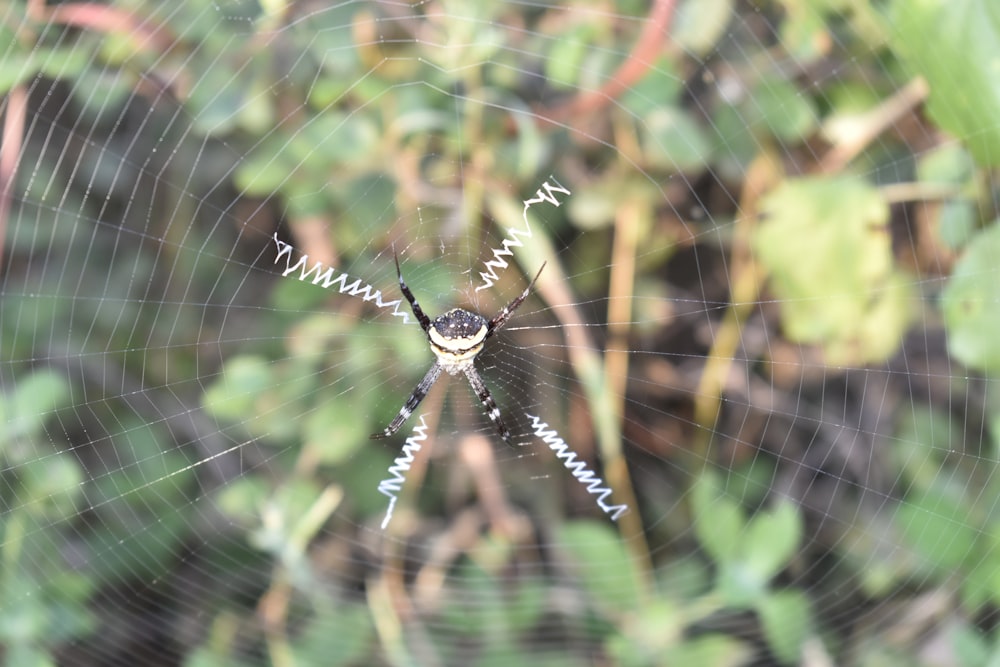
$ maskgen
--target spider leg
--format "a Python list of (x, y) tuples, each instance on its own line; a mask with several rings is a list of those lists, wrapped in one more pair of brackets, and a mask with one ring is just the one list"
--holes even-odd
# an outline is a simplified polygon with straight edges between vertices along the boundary
[(402, 293), (409, 303), (413, 313), (423, 330), (427, 332), (430, 326), (430, 319), (422, 310), (411, 291), (406, 284), (401, 274), (400, 266), (398, 261), (398, 257), (394, 252), (394, 258), (396, 266), (398, 279)]
[(440, 364), (435, 361), (424, 377), (416, 387), (396, 416), (382, 432), (375, 433), (370, 436), (371, 439), (379, 439), (389, 437), (396, 433), (424, 398), (441, 374), (443, 369)]
[(502, 420), (501, 413), (488, 389), (484, 383), (478, 372), (471, 363), (463, 370), (466, 376), (477, 396), (485, 408), (487, 415), (493, 423), (502, 439), (509, 444), (511, 440), (511, 433)]
[(528, 296), (546, 264), (544, 262), (536, 275), (521, 294), (502, 309), (488, 324), (486, 338), (489, 338), (493, 333), (504, 325), (514, 312)]

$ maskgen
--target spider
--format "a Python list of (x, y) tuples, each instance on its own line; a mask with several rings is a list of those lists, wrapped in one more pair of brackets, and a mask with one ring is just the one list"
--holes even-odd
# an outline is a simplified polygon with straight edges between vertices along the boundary
[(455, 308), (432, 320), (424, 313), (402, 277), (398, 257), (394, 255), (400, 288), (428, 339), (435, 361), (395, 417), (383, 431), (370, 435), (373, 440), (392, 436), (411, 415), (444, 371), (453, 376), (463, 372), (504, 442), (510, 443), (511, 435), (492, 396), (475, 367), (474, 361), (483, 349), (486, 341), (507, 322), (513, 313), (527, 297), (544, 268), (545, 262), (526, 289), (489, 321), (478, 314), (459, 308)]

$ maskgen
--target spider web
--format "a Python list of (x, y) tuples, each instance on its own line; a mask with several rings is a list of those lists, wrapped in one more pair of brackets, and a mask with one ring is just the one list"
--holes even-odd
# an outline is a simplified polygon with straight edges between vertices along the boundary
[[(992, 226), (998, 91), (984, 63), (995, 62), (1000, 19), (987, 3), (774, 2), (244, 2), (10, 3), (3, 9), (2, 280), (0, 287), (0, 559), (0, 651), (9, 665), (336, 665), (985, 664), (993, 652), (1000, 578), (996, 516), (995, 275), (1000, 243)], [(463, 376), (443, 376), (394, 438), (375, 442), (434, 359), (399, 289), (393, 260), (430, 318), (458, 306), (491, 318), (544, 267), (534, 290), (475, 362), (515, 438), (504, 444)], [(933, 58), (912, 48), (932, 35)]]

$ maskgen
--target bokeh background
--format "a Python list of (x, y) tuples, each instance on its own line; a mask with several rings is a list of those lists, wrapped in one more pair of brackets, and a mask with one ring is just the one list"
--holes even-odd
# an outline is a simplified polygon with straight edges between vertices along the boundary
[[(1000, 160), (1000, 8), (985, 0), (681, 0), (569, 2), (226, 0), (75, 2), (11, 0), (0, 4), (0, 258), (0, 660), (11, 666), (460, 665), (995, 665), (1000, 568), (997, 370), (1000, 366), (1000, 234), (995, 167)], [(425, 311), (433, 317), (457, 305), (492, 317), (544, 267), (532, 293), (476, 362), (516, 437), (501, 442), (463, 377), (441, 380), (396, 437), (375, 441), (433, 360), (421, 328), (383, 303), (400, 299), (393, 255)], [(565, 467), (565, 444), (600, 482), (589, 489)], [(405, 479), (385, 528), (391, 466)], [(599, 505), (628, 506), (620, 518)]]

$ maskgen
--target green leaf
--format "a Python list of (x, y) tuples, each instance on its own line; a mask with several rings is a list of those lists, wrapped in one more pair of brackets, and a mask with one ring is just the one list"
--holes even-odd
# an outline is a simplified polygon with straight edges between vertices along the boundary
[(703, 473), (693, 487), (691, 499), (694, 518), (694, 529), (699, 542), (717, 564), (729, 563), (738, 560), (746, 519), (738, 504), (722, 494), (717, 477), (709, 473)]
[(303, 556), (306, 545), (297, 539), (295, 532), (302, 520), (324, 492), (319, 484), (311, 480), (293, 480), (275, 491), (267, 500), (263, 513), (266, 519), (258, 529), (251, 535), (251, 542), (254, 547), (282, 557), (286, 565), (295, 570), (295, 575), (301, 575), (305, 566)]
[(545, 62), (547, 80), (551, 85), (567, 88), (572, 88), (577, 84), (584, 59), (592, 47), (591, 41), (595, 32), (592, 26), (585, 24), (577, 26), (561, 35), (554, 45)]
[(823, 7), (817, 7), (808, 1), (800, 2), (786, 0), (782, 3), (787, 12), (780, 26), (780, 42), (783, 49), (796, 61), (804, 64), (815, 61), (828, 54), (831, 37), (827, 19)]
[(975, 171), (975, 165), (970, 154), (960, 144), (950, 143), (935, 148), (920, 156), (917, 165), (917, 176), (920, 181), (932, 183), (959, 184), (965, 183), (974, 177)]
[(649, 661), (641, 664), (692, 665), (734, 666), (752, 664), (753, 650), (749, 645), (731, 636), (717, 633), (698, 636), (688, 639), (675, 647), (671, 647), (664, 652), (664, 660), (660, 662)]
[(747, 131), (749, 119), (740, 106), (721, 103), (715, 109), (708, 129), (715, 134), (710, 140), (713, 147), (714, 164), (713, 169), (723, 179), (744, 180), (749, 166), (758, 155), (760, 148), (760, 144), (752, 132)]
[(959, 665), (973, 665), (982, 666), (989, 665), (990, 658), (996, 656), (996, 652), (985, 634), (980, 629), (953, 618), (951, 627), (948, 633), (952, 649)]
[(794, 552), (801, 537), (801, 527), (797, 511), (788, 503), (779, 506), (776, 510), (759, 514), (752, 519), (742, 536), (737, 557), (720, 563), (717, 584), (718, 590), (729, 606), (743, 608), (758, 603), (761, 598), (768, 594), (768, 588), (773, 577), (783, 569)]
[(809, 603), (805, 596), (795, 590), (765, 595), (755, 605), (769, 647), (776, 657), (784, 664), (799, 664), (803, 644), (810, 632), (811, 618)]
[(620, 100), (621, 106), (635, 116), (647, 119), (658, 110), (669, 108), (679, 108), (681, 96), (684, 92), (684, 74), (679, 70), (677, 61), (667, 57), (660, 57), (639, 81), (622, 94)]
[(47, 651), (36, 645), (36, 642), (25, 642), (13, 643), (8, 646), (4, 656), (5, 661), (4, 665), (16, 665), (19, 667), (56, 667), (58, 663)]
[(21, 578), (19, 582), (12, 582), (7, 585), (0, 610), (0, 643), (8, 646), (40, 639), (44, 634), (49, 622), (49, 616), (42, 599), (37, 594), (37, 583), (27, 578)]
[(951, 199), (942, 203), (940, 212), (938, 216), (937, 235), (940, 242), (949, 249), (956, 250), (967, 244), (974, 235), (979, 219), (977, 207), (973, 201), (962, 199)]
[(920, 181), (937, 185), (948, 185), (956, 187), (957, 193), (942, 201), (937, 216), (937, 223), (933, 229), (941, 243), (951, 249), (958, 249), (968, 243), (980, 221), (976, 201), (984, 195), (976, 178), (976, 164), (970, 153), (959, 143), (949, 143), (938, 147), (921, 156), (917, 163), (917, 176)]
[(0, 396), (0, 449), (6, 442), (15, 438), (28, 436), (38, 432), (47, 418), (58, 408), (67, 404), (70, 399), (69, 385), (63, 377), (51, 371), (39, 371), (17, 381), (13, 396), (5, 399)]
[(75, 78), (87, 68), (93, 60), (94, 56), (90, 50), (82, 47), (73, 47), (69, 48), (38, 52), (37, 54), (40, 73), (51, 78), (58, 79)]
[(710, 158), (711, 150), (708, 139), (701, 128), (690, 115), (675, 107), (666, 106), (652, 111), (647, 117), (641, 133), (643, 150), (647, 160), (652, 166), (680, 171), (690, 171), (703, 168)]
[[(628, 622), (620, 627), (621, 634), (611, 637), (606, 644), (608, 652), (613, 659), (613, 663), (624, 667), (656, 664), (663, 654), (682, 643), (685, 620), (681, 609), (670, 601), (663, 599), (656, 599), (647, 605)], [(690, 664), (678, 660), (676, 664)]]
[(923, 76), (931, 87), (926, 109), (935, 122), (964, 142), (977, 161), (985, 165), (1000, 165), (1000, 125), (995, 121), (1000, 115), (1000, 77), (997, 70), (998, 57), (997, 46), (1000, 42), (1000, 4), (992, 0), (893, 0), (889, 23), (895, 30), (891, 38), (892, 46), (912, 71)]
[(198, 132), (208, 136), (225, 134), (235, 128), (242, 110), (247, 92), (247, 81), (245, 76), (237, 76), (233, 69), (223, 62), (218, 62), (200, 72), (183, 105), (192, 117), (192, 127)]
[(725, 31), (733, 17), (733, 0), (686, 0), (679, 6), (671, 33), (672, 39), (689, 53), (703, 55), (712, 50)]
[(782, 502), (774, 510), (757, 514), (751, 519), (747, 528), (744, 543), (743, 556), (749, 569), (763, 580), (768, 581), (784, 568), (796, 550), (801, 539), (803, 527), (798, 512), (794, 506), (787, 502)]
[(34, 516), (45, 517), (47, 521), (56, 521), (73, 517), (77, 510), (77, 500), (81, 494), (85, 478), (84, 472), (74, 458), (67, 454), (62, 453), (49, 456), (43, 456), (35, 459), (18, 468), (21, 481), (21, 488), (18, 495), (18, 503)]
[(1000, 602), (1000, 533), (993, 526), (979, 536), (976, 553), (967, 554), (963, 567), (964, 575), (961, 580), (961, 597), (964, 608), (969, 609), (980, 608), (985, 605), (994, 605)]
[(781, 302), (781, 318), (787, 337), (796, 342), (821, 344), (831, 363), (854, 364), (883, 360), (896, 350), (911, 316), (913, 297), (909, 279), (894, 267), (890, 236), (887, 228), (888, 208), (876, 189), (857, 178), (824, 179), (807, 178), (787, 181), (762, 200), (762, 211), (767, 220), (754, 233), (753, 246), (761, 263), (771, 273), (771, 288)]
[(358, 418), (356, 407), (348, 402), (340, 400), (331, 400), (323, 403), (315, 408), (307, 417), (304, 431), (305, 445), (320, 455), (322, 463), (333, 464), (342, 463), (349, 459), (361, 448), (368, 444), (368, 424), (366, 420)]
[(812, 101), (803, 91), (788, 81), (781, 79), (763, 79), (752, 89), (748, 112), (752, 124), (764, 123), (771, 135), (785, 142), (796, 142), (803, 139), (815, 129), (818, 123), (817, 114)]
[[(364, 664), (372, 645), (375, 633), (370, 612), (364, 604), (339, 603), (321, 606), (309, 620), (306, 628), (293, 644), (293, 654), (297, 664), (333, 667)], [(337, 632), (331, 632), (330, 628), (337, 628)]]
[(222, 377), (204, 392), (203, 401), (206, 410), (217, 418), (229, 420), (250, 419), (254, 414), (254, 408), (258, 395), (266, 391), (276, 383), (271, 363), (266, 358), (255, 356), (234, 357), (226, 363)]
[(595, 608), (605, 608), (617, 613), (634, 612), (639, 603), (638, 578), (635, 564), (616, 533), (604, 524), (587, 521), (577, 521), (565, 525), (558, 531), (556, 539), (566, 558), (575, 565), (575, 569), (590, 597)]
[(895, 520), (905, 542), (909, 543), (919, 555), (926, 566), (942, 575), (952, 574), (974, 550), (979, 528), (970, 522), (969, 511), (961, 500), (940, 489), (931, 489), (909, 494), (898, 509)]
[(941, 473), (948, 457), (953, 455), (955, 444), (962, 441), (964, 437), (960, 424), (955, 423), (954, 417), (946, 410), (934, 409), (919, 405), (915, 406), (900, 417), (897, 432), (892, 445), (892, 460), (896, 469), (900, 471), (900, 478), (907, 481), (906, 487), (930, 488)]
[(1000, 251), (1000, 224), (994, 223), (990, 228), (974, 237), (967, 248), (966, 253), (957, 264), (942, 295), (942, 306), (948, 338), (948, 349), (953, 356), (967, 366), (988, 373), (1000, 372), (1000, 339), (995, 332), (1000, 331)]
[(232, 522), (249, 526), (258, 519), (261, 509), (265, 504), (271, 489), (263, 478), (246, 476), (230, 481), (218, 490), (216, 498), (216, 506)]
[(0, 94), (5, 94), (11, 89), (36, 75), (40, 67), (39, 59), (30, 53), (15, 52), (6, 54), (0, 60)]

